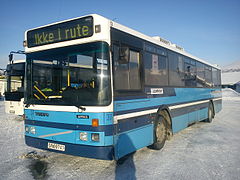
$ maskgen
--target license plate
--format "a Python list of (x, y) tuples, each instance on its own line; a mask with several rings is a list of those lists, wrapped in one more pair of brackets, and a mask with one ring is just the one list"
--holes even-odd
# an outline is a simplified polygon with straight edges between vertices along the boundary
[(61, 151), (65, 151), (65, 145), (58, 144), (52, 143), (48, 143), (48, 149), (51, 149)]

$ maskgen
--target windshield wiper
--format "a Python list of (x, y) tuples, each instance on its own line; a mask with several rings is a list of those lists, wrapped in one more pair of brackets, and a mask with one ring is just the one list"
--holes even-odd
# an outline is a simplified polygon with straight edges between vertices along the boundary
[(26, 103), (25, 106), (27, 108), (31, 105), (33, 105), (33, 103)]
[(83, 111), (86, 111), (86, 108), (82, 106), (78, 105), (75, 105), (75, 106)]

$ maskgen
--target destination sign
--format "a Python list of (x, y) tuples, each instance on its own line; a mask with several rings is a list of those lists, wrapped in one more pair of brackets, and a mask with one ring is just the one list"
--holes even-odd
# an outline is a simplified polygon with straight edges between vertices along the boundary
[(57, 24), (48, 26), (42, 28), (31, 30), (27, 32), (27, 47), (29, 48), (43, 45), (55, 43), (60, 42), (77, 39), (89, 37), (93, 35), (93, 17), (90, 16), (82, 18), (73, 20), (70, 21)]

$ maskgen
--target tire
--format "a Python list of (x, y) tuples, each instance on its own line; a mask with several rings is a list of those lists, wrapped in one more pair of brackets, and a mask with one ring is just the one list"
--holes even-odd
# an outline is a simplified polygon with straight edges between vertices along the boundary
[(212, 103), (209, 103), (208, 112), (208, 117), (206, 121), (206, 122), (211, 123), (214, 117), (214, 112)]
[(153, 133), (154, 143), (150, 146), (148, 146), (152, 149), (158, 150), (162, 149), (164, 145), (167, 138), (167, 129), (166, 122), (163, 116), (159, 116), (157, 120), (154, 123), (154, 129)]

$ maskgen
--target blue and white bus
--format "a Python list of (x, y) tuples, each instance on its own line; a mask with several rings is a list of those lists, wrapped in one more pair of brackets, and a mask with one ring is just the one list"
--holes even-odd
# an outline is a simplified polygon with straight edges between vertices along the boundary
[(149, 146), (154, 149), (161, 149), (168, 138), (197, 121), (204, 121), (211, 122), (215, 114), (221, 110), (222, 105), (220, 83), (220, 69), (188, 53), (182, 48), (170, 42), (159, 37), (150, 37), (98, 15), (93, 14), (77, 18), (51, 24), (26, 31), (25, 35), (26, 69), (25, 110), (25, 140), (27, 145), (46, 150), (85, 157), (110, 160), (120, 158), (143, 147)]

